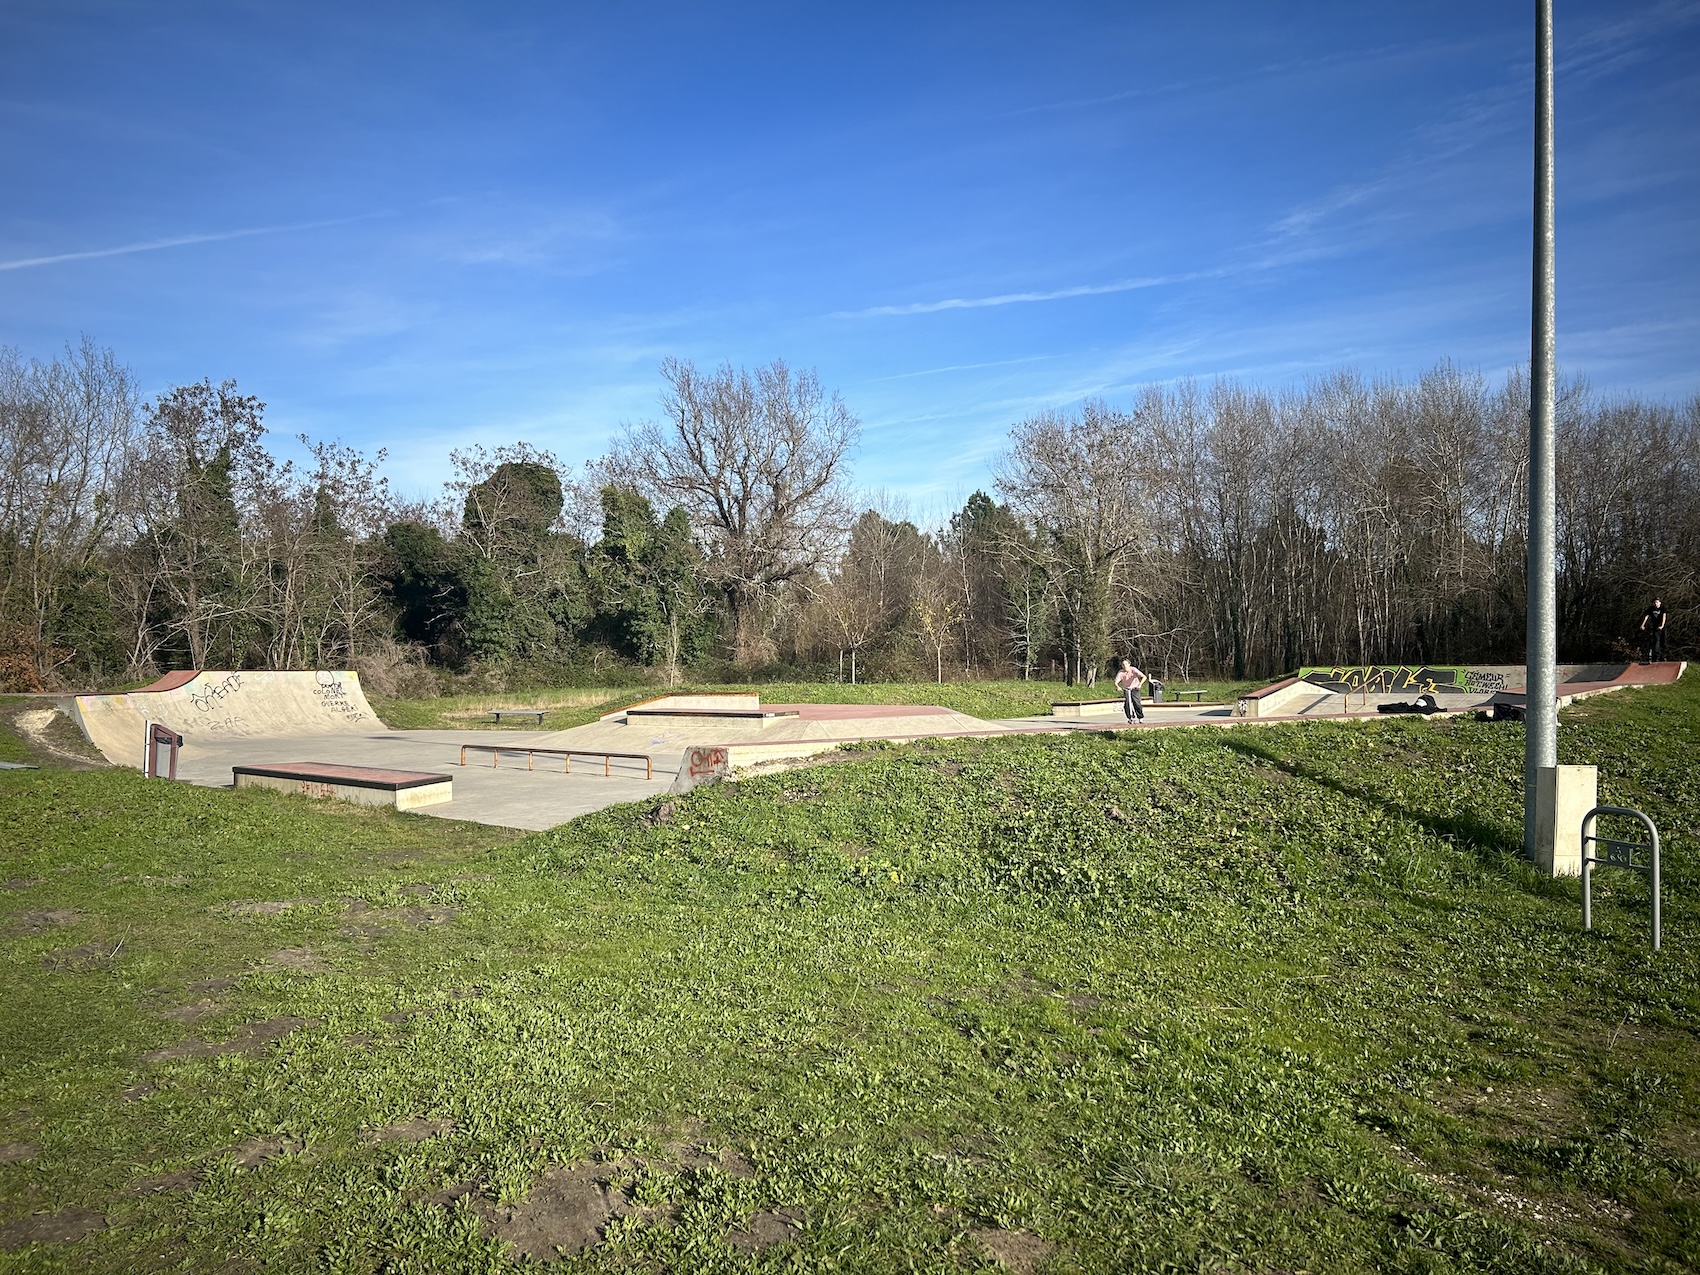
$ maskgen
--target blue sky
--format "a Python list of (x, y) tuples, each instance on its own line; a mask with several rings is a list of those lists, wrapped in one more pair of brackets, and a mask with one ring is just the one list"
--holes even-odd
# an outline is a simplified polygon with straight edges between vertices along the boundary
[[(269, 427), (387, 449), (402, 489), (423, 494), (443, 478), (450, 446), (528, 440), (575, 462), (601, 454), (618, 425), (655, 414), (661, 358), (815, 366), (865, 423), (856, 479), (936, 513), (983, 484), (1010, 424), (1031, 412), (1188, 375), (1285, 383), (1337, 365), (1411, 375), (1444, 358), (1496, 375), (1528, 356), (1530, 4), (716, 5), (4, 2), (0, 24), (0, 342), (44, 358), (83, 332), (114, 348), (151, 392), (182, 381), (231, 377), (269, 403)], [(1600, 386), (1677, 399), (1700, 391), (1700, 2), (1558, 3), (1560, 358)]]

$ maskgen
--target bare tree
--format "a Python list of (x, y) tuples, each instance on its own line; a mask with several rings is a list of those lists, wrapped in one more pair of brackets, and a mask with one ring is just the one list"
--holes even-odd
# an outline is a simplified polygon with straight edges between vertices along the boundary
[(100, 567), (100, 556), (133, 493), (137, 397), (131, 375), (112, 355), (87, 339), (50, 363), (24, 362), (16, 351), (0, 346), (0, 645), (14, 664), (7, 676), (31, 690), (53, 681), (55, 667), (78, 657), (72, 643), (84, 636), (66, 631), (71, 599)]
[(1133, 419), (1092, 400), (1076, 415), (1048, 412), (1027, 419), (1013, 428), (1010, 449), (999, 463), (997, 485), (1017, 514), (1037, 532), (1028, 550), (1048, 578), (1063, 622), (1063, 653), (1071, 686), (1109, 657), (1110, 600), (1117, 584), (1132, 567), (1136, 550), (1150, 531), (1150, 502), (1138, 479), (1143, 450)]
[(748, 666), (770, 654), (760, 628), (761, 609), (776, 589), (803, 576), (829, 556), (847, 528), (850, 510), (845, 490), (847, 457), (860, 425), (836, 393), (827, 396), (813, 371), (794, 374), (781, 360), (751, 372), (726, 366), (706, 376), (691, 363), (669, 358), (662, 365), (664, 422), (629, 427), (608, 463), (616, 475), (653, 498), (659, 507), (684, 507), (704, 545), (707, 577), (724, 592), (732, 621), (734, 659)]
[(933, 660), (937, 682), (942, 685), (944, 681), (943, 655), (946, 648), (954, 645), (957, 628), (961, 624), (964, 608), (960, 576), (953, 568), (955, 564), (934, 544), (929, 543), (922, 557), (912, 590), (911, 614), (918, 634)]

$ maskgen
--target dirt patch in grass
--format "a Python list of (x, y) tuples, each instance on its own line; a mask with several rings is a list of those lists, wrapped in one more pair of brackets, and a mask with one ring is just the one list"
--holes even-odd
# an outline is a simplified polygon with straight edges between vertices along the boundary
[(301, 906), (319, 905), (323, 900), (314, 898), (302, 898), (293, 900), (261, 901), (227, 905), (225, 909), (229, 915), (238, 916), (250, 915), (267, 916), (279, 915)]
[(445, 1209), (452, 1208), (455, 1203), (462, 1198), (475, 1195), (480, 1189), (481, 1185), (480, 1181), (464, 1181), (451, 1184), (418, 1197), (426, 1203)]
[(395, 932), (398, 926), (417, 928), (448, 923), (458, 915), (458, 909), (441, 906), (417, 905), (375, 910), (361, 900), (352, 900), (348, 906), (352, 918), (341, 926), (341, 934), (351, 937), (376, 937)]
[(17, 878), (7, 880), (0, 884), (0, 888), (15, 891), (20, 891), (30, 889), (39, 884), (41, 879)]
[(80, 918), (76, 910), (64, 909), (49, 909), (28, 912), (17, 918), (7, 931), (7, 937), (21, 937), (37, 935), (76, 924)]
[(76, 725), (55, 707), (38, 707), (39, 701), (27, 701), (0, 706), (0, 717), (24, 743), (33, 760), (71, 769), (109, 768), (109, 763), (87, 740)]
[(255, 1053), (285, 1036), (316, 1021), (290, 1016), (281, 1016), (272, 1019), (246, 1024), (229, 1040), (222, 1042), (191, 1040), (152, 1051), (142, 1056), (142, 1062), (152, 1063), (187, 1058), (208, 1057), (231, 1053)]
[(31, 1143), (17, 1142), (0, 1144), (0, 1164), (24, 1162), (34, 1158), (39, 1152), (39, 1147)]
[(1028, 1231), (992, 1229), (975, 1229), (973, 1235), (990, 1258), (1018, 1275), (1028, 1275), (1036, 1270), (1042, 1262), (1056, 1250), (1055, 1245)]
[(233, 1161), (240, 1168), (254, 1168), (268, 1160), (288, 1154), (297, 1154), (304, 1149), (303, 1144), (291, 1139), (274, 1136), (261, 1136), (250, 1139), (232, 1150)]
[(735, 1179), (747, 1180), (756, 1177), (756, 1171), (744, 1155), (732, 1148), (711, 1149), (699, 1144), (676, 1143), (669, 1145), (666, 1164), (670, 1167), (689, 1169), (716, 1169)]
[(524, 1200), (515, 1206), (501, 1206), (482, 1201), (474, 1207), (491, 1233), (524, 1256), (543, 1263), (583, 1252), (600, 1241), (609, 1222), (633, 1211), (630, 1193), (619, 1183), (629, 1167), (623, 1162), (591, 1163), (548, 1169), (537, 1179)]
[(51, 1213), (38, 1213), (0, 1226), (0, 1251), (16, 1251), (32, 1244), (63, 1244), (76, 1242), (91, 1234), (105, 1229), (106, 1223), (103, 1215), (82, 1206), (68, 1206)]
[(111, 968), (124, 945), (120, 942), (110, 946), (103, 943), (93, 943), (56, 951), (43, 958), (41, 965), (50, 970), (86, 971)]
[(1452, 1090), (1437, 1097), (1437, 1106), (1451, 1114), (1468, 1119), (1492, 1134), (1507, 1139), (1521, 1137), (1566, 1138), (1584, 1123), (1573, 1092), (1557, 1086), (1534, 1087), (1517, 1085)]
[(193, 1191), (199, 1182), (199, 1174), (197, 1170), (186, 1169), (137, 1180), (126, 1189), (125, 1194), (131, 1196), (144, 1196), (156, 1194), (187, 1192)]
[(413, 1118), (407, 1121), (388, 1125), (374, 1131), (370, 1138), (374, 1143), (381, 1144), (391, 1142), (418, 1143), (432, 1137), (451, 1133), (456, 1126), (452, 1119)]
[[(744, 1155), (731, 1146), (706, 1137), (706, 1125), (699, 1116), (686, 1119), (681, 1130), (663, 1144), (663, 1157), (644, 1165), (670, 1171), (685, 1169), (716, 1169), (736, 1179), (747, 1180), (756, 1177), (755, 1168)], [(655, 1130), (659, 1136), (665, 1136), (662, 1130)]]
[(262, 963), (262, 968), (274, 969), (305, 973), (322, 973), (326, 967), (322, 959), (312, 952), (309, 947), (281, 949), (266, 956)]
[(800, 1209), (787, 1207), (757, 1212), (742, 1229), (728, 1233), (727, 1239), (735, 1248), (746, 1253), (760, 1252), (775, 1245), (795, 1240), (800, 1236), (802, 1227), (802, 1214)]
[(189, 1025), (221, 1012), (228, 1008), (224, 1003), (206, 999), (190, 1003), (171, 1007), (162, 1011), (162, 1016), (171, 1021), (184, 1025)]

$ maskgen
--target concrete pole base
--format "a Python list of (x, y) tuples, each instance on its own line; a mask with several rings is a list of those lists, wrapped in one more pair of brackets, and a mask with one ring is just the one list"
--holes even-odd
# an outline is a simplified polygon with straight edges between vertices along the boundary
[(1597, 767), (1588, 765), (1541, 767), (1538, 774), (1535, 863), (1548, 876), (1575, 876), (1581, 873), (1581, 823), (1586, 813), (1597, 805)]

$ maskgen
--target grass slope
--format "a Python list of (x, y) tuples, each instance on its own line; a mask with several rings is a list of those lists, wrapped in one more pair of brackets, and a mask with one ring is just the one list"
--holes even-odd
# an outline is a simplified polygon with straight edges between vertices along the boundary
[[(605, 1235), (564, 1269), (909, 1271), (914, 1269), (1440, 1271), (1680, 1270), (1700, 1261), (1700, 869), (1696, 869), (1700, 682), (1618, 694), (1565, 714), (1560, 755), (1602, 764), (1602, 798), (1648, 808), (1667, 836), (1667, 950), (1646, 950), (1644, 887), (1603, 873), (1599, 929), (1581, 933), (1575, 883), (1541, 881), (1517, 861), (1520, 729), (1465, 721), (1399, 721), (950, 742), (908, 747), (598, 815), (517, 841), (489, 828), (97, 773), (0, 773), (0, 971), (0, 1271), (211, 1269), (501, 1271), (521, 1244), (565, 1243), (612, 1207)], [(16, 1247), (51, 1224), (76, 1234), (80, 1241)]]
[[(545, 729), (564, 729), (594, 721), (601, 715), (664, 694), (760, 694), (765, 703), (859, 703), (939, 706), (989, 720), (1048, 714), (1053, 701), (1119, 697), (1108, 681), (1095, 688), (1067, 686), (1056, 682), (1007, 679), (956, 683), (784, 683), (692, 685), (673, 688), (560, 689), (399, 700), (371, 696), (371, 702), (388, 725), (400, 729), (444, 729), (495, 728), (488, 715), (492, 708), (533, 707), (549, 709)], [(1203, 688), (1210, 701), (1228, 700), (1259, 682), (1190, 682), (1187, 686)], [(522, 720), (508, 723), (504, 728), (534, 729), (536, 724)]]

